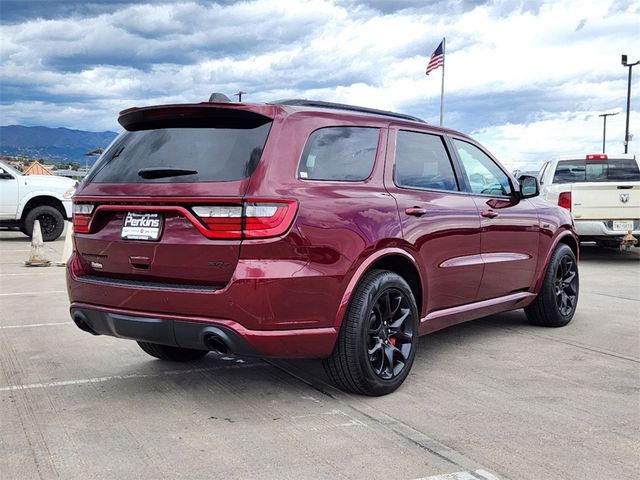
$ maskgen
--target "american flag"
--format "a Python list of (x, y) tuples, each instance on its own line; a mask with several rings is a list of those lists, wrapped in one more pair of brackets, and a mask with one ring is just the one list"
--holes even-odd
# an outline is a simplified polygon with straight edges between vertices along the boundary
[(443, 41), (441, 41), (439, 45), (433, 53), (428, 64), (426, 71), (426, 76), (432, 71), (436, 69), (444, 64), (444, 58)]

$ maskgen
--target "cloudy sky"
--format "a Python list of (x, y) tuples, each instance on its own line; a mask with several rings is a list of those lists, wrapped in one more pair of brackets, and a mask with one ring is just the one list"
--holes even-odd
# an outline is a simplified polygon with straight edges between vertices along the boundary
[[(0, 0), (0, 124), (60, 126), (95, 131), (118, 131), (117, 112), (131, 106), (207, 100), (210, 92), (246, 92), (242, 101), (263, 102), (286, 98), (306, 98), (355, 104), (410, 113), (437, 125), (439, 118), (441, 69), (424, 76), (429, 57), (442, 38), (446, 38), (445, 125), (476, 137), (511, 168), (534, 168), (551, 155), (601, 151), (602, 121), (598, 113), (621, 112), (607, 121), (607, 152), (623, 152), (628, 68), (621, 67), (620, 56), (627, 53), (630, 61), (640, 60), (640, 2), (631, 0), (519, 0), (339, 0), (157, 1), (135, 2), (120, 0), (100, 1)], [(634, 71), (630, 132), (637, 134), (628, 151), (640, 155), (640, 68)]]

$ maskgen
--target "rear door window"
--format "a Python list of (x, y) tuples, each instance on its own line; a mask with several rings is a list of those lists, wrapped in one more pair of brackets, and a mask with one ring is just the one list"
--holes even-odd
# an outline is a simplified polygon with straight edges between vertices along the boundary
[(309, 137), (304, 148), (298, 170), (299, 178), (307, 180), (344, 181), (362, 181), (370, 176), (374, 165), (379, 137), (379, 129), (364, 127), (326, 127), (314, 131)]
[(563, 160), (558, 162), (554, 176), (553, 183), (605, 182), (612, 181), (640, 181), (640, 173), (637, 162), (633, 159), (620, 159), (610, 158), (608, 159), (599, 159), (589, 160), (585, 159)]
[[(238, 180), (249, 177), (259, 162), (271, 125), (270, 121), (257, 125), (253, 124), (243, 128), (232, 127), (228, 128), (209, 128), (205, 127), (189, 128), (163, 128), (123, 132), (100, 159), (87, 181), (96, 183), (163, 183), (186, 182), (213, 182)], [(140, 171), (153, 170), (160, 172), (160, 178), (148, 178), (155, 175), (141, 175)]]
[(450, 158), (441, 137), (437, 135), (402, 130), (398, 132), (397, 139), (395, 167), (395, 181), (398, 186), (407, 188), (430, 189), (457, 191), (458, 187)]

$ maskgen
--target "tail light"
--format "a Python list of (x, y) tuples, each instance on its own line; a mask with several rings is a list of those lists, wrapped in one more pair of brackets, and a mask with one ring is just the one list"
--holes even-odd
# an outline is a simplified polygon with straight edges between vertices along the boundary
[(192, 208), (193, 213), (198, 216), (209, 230), (216, 234), (206, 236), (210, 238), (243, 238), (250, 239), (274, 237), (282, 234), (289, 228), (295, 215), (297, 206), (295, 200), (256, 200), (252, 199), (239, 206), (220, 206), (216, 205), (206, 206), (197, 206)]
[(572, 203), (571, 192), (563, 192), (559, 194), (558, 201), (558, 205), (563, 208), (567, 209), (571, 212)]
[(73, 227), (75, 232), (84, 233), (89, 233), (91, 219), (94, 208), (94, 204), (85, 204), (73, 203)]
[(607, 160), (608, 158), (609, 157), (605, 154), (589, 154), (587, 155), (586, 156), (586, 160)]
[[(202, 234), (211, 239), (254, 239), (275, 237), (283, 234), (290, 228), (297, 211), (297, 201), (287, 199), (249, 199), (243, 202), (240, 200), (231, 202), (226, 199), (217, 204), (216, 200), (211, 200), (211, 204), (203, 204), (199, 203), (190, 207), (179, 205), (137, 205), (133, 204), (123, 205), (95, 205), (91, 203), (73, 203), (73, 222), (75, 233), (90, 233), (94, 216), (104, 211), (177, 211), (186, 217)], [(194, 199), (172, 199), (181, 203), (191, 203)], [(91, 197), (86, 197), (82, 200), (95, 200)]]

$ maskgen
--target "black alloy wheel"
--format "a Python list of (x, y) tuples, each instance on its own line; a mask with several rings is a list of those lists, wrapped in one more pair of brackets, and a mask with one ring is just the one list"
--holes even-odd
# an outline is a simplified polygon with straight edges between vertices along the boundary
[(56, 219), (49, 213), (44, 213), (36, 217), (39, 221), (43, 236), (47, 236), (54, 232), (56, 228), (57, 224)]
[(61, 211), (54, 207), (49, 205), (40, 205), (30, 210), (25, 217), (21, 230), (28, 236), (32, 236), (35, 220), (39, 221), (43, 239), (45, 241), (52, 241), (57, 239), (63, 232), (65, 223), (65, 219)]
[(567, 244), (559, 244), (553, 253), (549, 262), (541, 287), (535, 300), (525, 308), (525, 312), (531, 323), (542, 326), (559, 327), (567, 325), (572, 319), (577, 309), (579, 293), (579, 276), (577, 260), (574, 253)]
[(367, 343), (368, 349), (369, 362), (375, 374), (382, 379), (389, 380), (402, 372), (412, 351), (414, 331), (413, 324), (410, 320), (411, 310), (407, 296), (400, 290), (391, 288), (379, 295), (369, 315), (368, 339)]
[(577, 301), (577, 269), (575, 260), (568, 255), (564, 255), (560, 260), (556, 273), (555, 284), (556, 304), (562, 316), (569, 316), (575, 309)]
[(361, 279), (352, 296), (347, 309), (331, 356), (322, 362), (328, 376), (334, 384), (343, 390), (359, 394), (375, 396), (385, 395), (394, 391), (402, 384), (410, 372), (417, 351), (419, 315), (413, 291), (402, 277), (390, 271), (382, 270), (371, 270)]

